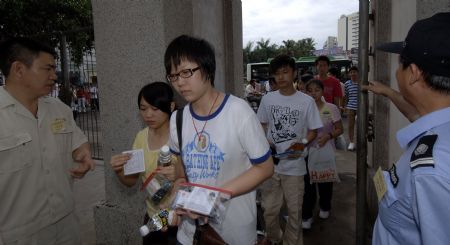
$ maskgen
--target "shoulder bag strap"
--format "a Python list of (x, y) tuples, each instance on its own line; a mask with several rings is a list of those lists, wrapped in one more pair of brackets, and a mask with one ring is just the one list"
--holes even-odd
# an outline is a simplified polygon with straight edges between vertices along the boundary
[(189, 182), (188, 178), (182, 157), (182, 131), (183, 117), (184, 107), (181, 109), (177, 110), (176, 119), (177, 136), (178, 136), (179, 149), (181, 162), (182, 163), (181, 166), (183, 167), (183, 171), (187, 182)]

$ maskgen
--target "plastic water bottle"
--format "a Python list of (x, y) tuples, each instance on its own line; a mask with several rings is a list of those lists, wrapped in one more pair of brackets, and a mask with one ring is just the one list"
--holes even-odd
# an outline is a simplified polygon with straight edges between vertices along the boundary
[(174, 211), (172, 210), (165, 209), (161, 210), (152, 216), (146, 224), (140, 227), (140, 233), (142, 237), (143, 237), (152, 232), (160, 230), (169, 225), (172, 223), (174, 215)]
[(170, 165), (171, 165), (171, 159), (172, 159), (169, 147), (166, 145), (164, 145), (160, 150), (158, 161), (158, 166), (162, 167), (166, 167)]
[[(173, 186), (173, 183), (164, 176), (159, 174), (159, 175), (155, 177), (157, 178), (161, 186), (152, 196), (151, 199), (153, 203), (153, 204), (158, 205), (161, 201), (170, 191)], [(162, 167), (166, 167), (171, 165), (171, 161), (172, 157), (169, 147), (165, 144), (160, 150), (158, 161), (158, 166)]]

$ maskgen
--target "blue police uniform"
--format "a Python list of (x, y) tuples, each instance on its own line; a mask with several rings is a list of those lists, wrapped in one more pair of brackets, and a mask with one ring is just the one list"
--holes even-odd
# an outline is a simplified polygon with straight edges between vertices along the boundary
[(372, 245), (379, 245), (406, 244), (410, 245), (421, 244), (430, 244), (435, 245), (450, 244), (450, 111), (450, 107), (427, 114), (403, 129), (397, 133), (397, 139), (400, 145), (405, 151), (398, 162), (388, 171), (383, 172), (386, 181), (387, 191), (379, 205), (379, 213), (374, 228)]

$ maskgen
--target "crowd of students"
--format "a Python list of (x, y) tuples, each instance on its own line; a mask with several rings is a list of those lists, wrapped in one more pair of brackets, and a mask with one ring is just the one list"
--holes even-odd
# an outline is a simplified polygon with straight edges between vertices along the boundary
[[(221, 224), (212, 226), (224, 241), (230, 244), (251, 244), (256, 241), (256, 211), (255, 188), (265, 181), (270, 182), (270, 188), (262, 191), (268, 239), (274, 242), (283, 240), (284, 244), (301, 244), (301, 210), (303, 198), (307, 198), (308, 191), (303, 197), (303, 189), (312, 183), (304, 183), (304, 177), (307, 173), (306, 148), (313, 145), (321, 145), (337, 136), (341, 132), (332, 130), (334, 123), (340, 120), (334, 117), (332, 121), (325, 121), (321, 101), (315, 101), (313, 91), (307, 95), (294, 89), (294, 81), (296, 77), (295, 62), (288, 56), (278, 56), (269, 64), (274, 78), (271, 82), (271, 92), (262, 97), (259, 110), (255, 114), (245, 101), (235, 96), (218, 91), (214, 86), (215, 70), (215, 56), (213, 47), (205, 40), (184, 35), (172, 40), (165, 53), (165, 64), (168, 83), (154, 82), (142, 88), (138, 96), (138, 105), (141, 117), (148, 126), (137, 134), (133, 148), (144, 149), (146, 169), (143, 173), (124, 176), (124, 165), (129, 159), (129, 154), (120, 154), (112, 157), (110, 163), (122, 183), (127, 186), (134, 186), (140, 178), (143, 183), (156, 168), (157, 155), (162, 145), (169, 145), (172, 152), (176, 155), (171, 166), (157, 169), (158, 173), (163, 175), (176, 186), (183, 181), (221, 188), (231, 194), (227, 212)], [(46, 79), (41, 93), (32, 95), (35, 101), (40, 101), (42, 95), (51, 94), (55, 81), (53, 53), (47, 48), (27, 39), (12, 40), (20, 44), (21, 52), (35, 52), (38, 58), (44, 60), (51, 71)], [(182, 210), (176, 210), (180, 218), (177, 224), (178, 230), (176, 240), (182, 244), (192, 244), (195, 239), (193, 235), (198, 227), (194, 220), (199, 216)], [(77, 112), (85, 112), (88, 104), (94, 109), (93, 101), (96, 97), (96, 90), (85, 86), (73, 89), (73, 100)], [(5, 93), (12, 92), (15, 84), (22, 86), (22, 70), (13, 70), (16, 66), (23, 70), (21, 60), (11, 64), (14, 77), (8, 76)], [(92, 163), (84, 146), (82, 156), (74, 159), (83, 163), (80, 173), (73, 171), (73, 177), (82, 177), (91, 167)], [(54, 132), (65, 132), (70, 124), (70, 128), (77, 128), (72, 118), (62, 120), (56, 118), (51, 127)], [(277, 220), (282, 204), (285, 199), (288, 207), (288, 224), (283, 236)], [(287, 152), (295, 146), (302, 148), (299, 152), (289, 154), (274, 165), (271, 154), (271, 145), (278, 152)], [(162, 242), (167, 242), (164, 233), (152, 232), (144, 238), (144, 244), (156, 244), (158, 239)], [(172, 89), (179, 93), (188, 103), (184, 108), (179, 108), (177, 113), (172, 113), (177, 109), (174, 102)], [(146, 220), (160, 210), (161, 206), (155, 206), (147, 199)], [(183, 114), (181, 130), (183, 138), (178, 138), (175, 114)], [(320, 130), (324, 124), (328, 127), (329, 122), (331, 130), (324, 132)], [(328, 91), (326, 87), (321, 90), (320, 99)], [(209, 159), (201, 165), (194, 159)], [(321, 206), (325, 213), (330, 211), (329, 206)], [(31, 112), (38, 113), (36, 107), (31, 107)], [(49, 96), (47, 100), (58, 103)], [(248, 94), (260, 95), (253, 91)], [(75, 147), (82, 143), (84, 137)]]
[[(158, 149), (167, 144), (178, 157), (171, 167), (156, 170), (177, 183), (188, 181), (205, 185), (219, 187), (232, 193), (229, 210), (222, 225), (213, 227), (228, 244), (253, 244), (256, 240), (256, 230), (255, 188), (266, 180), (265, 188), (261, 188), (266, 232), (265, 242), (289, 244), (302, 244), (302, 230), (311, 228), (315, 198), (315, 180), (309, 179), (308, 164), (316, 164), (307, 159), (307, 148), (314, 147), (332, 146), (326, 154), (334, 158), (334, 139), (342, 133), (343, 129), (340, 117), (340, 106), (327, 102), (323, 97), (333, 102), (341, 102), (342, 93), (340, 85), (335, 78), (322, 74), (323, 81), (316, 79), (311, 75), (304, 85), (305, 91), (297, 91), (294, 83), (297, 74), (294, 59), (285, 55), (276, 56), (270, 64), (271, 78), (271, 92), (263, 95), (255, 90), (255, 80), (246, 87), (247, 97), (259, 96), (260, 104), (256, 114), (249, 108), (247, 102), (236, 97), (216, 90), (214, 86), (215, 57), (213, 48), (204, 40), (188, 36), (180, 36), (171, 42), (166, 50), (165, 61), (168, 82), (189, 103), (183, 108), (176, 108), (170, 86), (161, 82), (155, 82), (144, 87), (138, 95), (138, 105), (143, 119), (148, 126), (137, 134), (133, 148), (143, 148), (146, 161), (146, 173), (124, 176), (123, 167), (130, 157), (127, 153), (113, 156), (110, 163), (123, 185), (132, 186), (140, 179), (144, 181), (156, 168)], [(176, 240), (182, 244), (192, 244), (197, 226), (193, 220), (198, 216), (178, 210), (180, 216)], [(332, 180), (319, 183), (320, 218), (327, 219), (331, 209)], [(168, 242), (168, 233), (157, 231), (144, 237), (144, 244), (162, 244)], [(274, 165), (272, 160), (270, 146), (278, 152), (287, 152), (299, 144), (302, 151), (288, 154)], [(288, 213), (286, 229), (282, 233), (279, 222), (280, 211), (285, 200)], [(182, 126), (182, 141), (179, 145), (175, 117), (176, 113), (183, 113)], [(147, 199), (146, 220), (160, 210)], [(317, 63), (320, 71), (328, 70), (329, 59), (319, 56)], [(196, 164), (194, 156), (218, 160), (209, 162), (206, 166)]]
[[(124, 176), (124, 165), (131, 158), (127, 153), (111, 157), (110, 165), (124, 185), (129, 186), (146, 181), (154, 170), (173, 183), (172, 194), (177, 192), (182, 184), (188, 182), (199, 187), (206, 186), (228, 193), (228, 210), (221, 219), (222, 223), (211, 223), (209, 232), (200, 221), (208, 223), (206, 217), (183, 208), (175, 209), (176, 218), (166, 225), (176, 227), (176, 244), (201, 244), (200, 240), (215, 238), (216, 244), (255, 244), (257, 240), (257, 217), (255, 188), (266, 182), (261, 192), (267, 236), (265, 243), (291, 245), (303, 244), (302, 230), (311, 228), (317, 188), (319, 196), (319, 218), (326, 219), (330, 216), (333, 182), (338, 180), (335, 159), (334, 141), (343, 131), (341, 116), (343, 91), (340, 82), (328, 74), (329, 60), (324, 55), (316, 59), (318, 75), (308, 79), (303, 76), (305, 93), (302, 86), (293, 86), (297, 74), (294, 59), (286, 55), (280, 55), (271, 60), (269, 68), (274, 80), (273, 91), (263, 96), (256, 114), (244, 99), (217, 90), (214, 85), (216, 66), (214, 49), (206, 40), (184, 35), (174, 39), (167, 47), (164, 58), (167, 82), (154, 82), (143, 87), (138, 96), (137, 103), (141, 117), (148, 126), (136, 134), (133, 149), (144, 149), (145, 172)], [(95, 167), (87, 140), (76, 124), (68, 107), (58, 100), (47, 96), (52, 90), (56, 78), (55, 52), (50, 48), (27, 38), (15, 38), (0, 44), (0, 67), (6, 78), (6, 84), (0, 88), (0, 114), (2, 121), (0, 136), (1, 175), (0, 182), (0, 244), (79, 244), (81, 235), (74, 212), (74, 199), (72, 193), (73, 178), (82, 178), (87, 172)], [(414, 122), (399, 133), (399, 141), (408, 150), (385, 176), (385, 196), (380, 199), (380, 213), (374, 228), (373, 244), (447, 244), (450, 238), (444, 227), (448, 219), (449, 168), (445, 162), (448, 157), (450, 100), (448, 91), (450, 82), (449, 55), (440, 53), (439, 45), (449, 45), (438, 35), (445, 35), (448, 40), (450, 13), (443, 13), (417, 22), (408, 33), (407, 42), (391, 44), (385, 47), (386, 51), (400, 53), (400, 67), (396, 70), (400, 93), (375, 81), (363, 89), (387, 96)], [(345, 83), (346, 109), (354, 112), (358, 81), (356, 67), (349, 70), (351, 78)], [(167, 144), (174, 155), (171, 165), (157, 168), (158, 148)], [(170, 201), (156, 205), (147, 199), (144, 221), (170, 206)], [(168, 240), (162, 232), (152, 232), (143, 239), (143, 244), (166, 244)], [(280, 229), (279, 218), (284, 201), (288, 217), (285, 229)], [(176, 108), (172, 88), (189, 103), (184, 107)], [(421, 60), (438, 61), (429, 66)], [(425, 42), (423, 37), (436, 37)], [(404, 225), (401, 230), (397, 227), (400, 221)], [(278, 154), (272, 155), (272, 147)]]

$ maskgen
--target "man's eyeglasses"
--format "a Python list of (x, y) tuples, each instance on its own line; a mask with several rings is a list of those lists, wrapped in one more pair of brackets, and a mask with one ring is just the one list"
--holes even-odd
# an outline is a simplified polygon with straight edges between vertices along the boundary
[(200, 69), (200, 67), (195, 67), (197, 68), (189, 69), (185, 69), (180, 71), (179, 73), (175, 74), (170, 74), (166, 76), (167, 80), (172, 83), (177, 81), (179, 78), (180, 77), (184, 78), (188, 78), (192, 76), (193, 76), (194, 72)]

